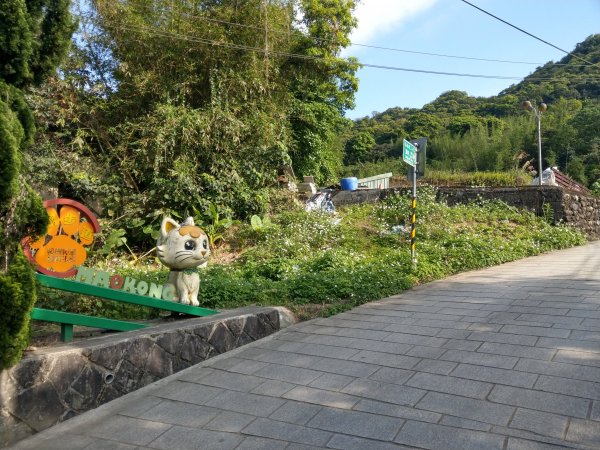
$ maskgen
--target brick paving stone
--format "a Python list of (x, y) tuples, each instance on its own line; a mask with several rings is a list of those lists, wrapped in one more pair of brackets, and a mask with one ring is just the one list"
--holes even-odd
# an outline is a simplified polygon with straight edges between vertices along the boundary
[(392, 324), (386, 327), (386, 331), (407, 333), (408, 334), (423, 336), (428, 336), (432, 337), (440, 332), (441, 328), (435, 328), (419, 326), (409, 325), (404, 325)]
[(483, 323), (471, 323), (468, 328), (468, 330), (484, 332), (499, 332), (500, 330), (504, 325), (499, 324)]
[[(86, 446), (85, 449), (90, 450), (139, 450), (140, 447), (126, 444), (119, 443), (108, 439), (94, 439), (91, 443)], [(66, 440), (62, 443), (63, 447), (57, 447), (57, 450), (60, 448), (65, 449), (65, 442), (69, 442), (68, 446), (69, 450), (72, 450), (70, 437), (69, 440), (65, 439)], [(49, 450), (49, 448), (44, 448), (44, 450)]]
[(577, 417), (586, 418), (590, 402), (589, 400), (558, 394), (513, 387), (496, 385), (488, 397), (489, 401), (536, 410), (561, 414)]
[(544, 412), (518, 408), (516, 413), (510, 424), (510, 428), (515, 428), (533, 432), (542, 435), (562, 439), (568, 424), (568, 419), (567, 417)]
[(270, 396), (275, 397), (279, 397), (290, 390), (297, 386), (294, 384), (277, 380), (266, 380), (264, 383), (253, 389), (250, 393)]
[(569, 339), (549, 338), (540, 338), (536, 345), (539, 347), (546, 347), (551, 348), (572, 350), (573, 349), (580, 351), (592, 352), (596, 353), (600, 353), (600, 342), (596, 341), (590, 341), (578, 339)]
[(476, 351), (483, 343), (478, 341), (467, 340), (460, 338), (462, 339), (449, 339), (448, 342), (443, 345), (443, 348), (448, 349), (460, 350), (469, 351)]
[(485, 432), (475, 431), (427, 423), (408, 421), (403, 427), (394, 441), (398, 443), (417, 447), (421, 447), (433, 450), (470, 450), (493, 449), (503, 449), (505, 437)]
[(423, 372), (439, 374), (444, 375), (448, 375), (458, 364), (454, 362), (437, 360), (426, 359), (422, 359), (417, 365), (413, 367), (413, 370)]
[(375, 330), (380, 331), (387, 327), (389, 324), (378, 322), (365, 321), (353, 320), (347, 320), (341, 319), (336, 316), (326, 319), (315, 319), (314, 324), (321, 325), (338, 327), (345, 328), (352, 328), (370, 330)]
[(489, 332), (473, 331), (467, 339), (472, 340), (490, 342), (531, 346), (535, 345), (538, 339), (536, 336), (532, 336), (504, 333)]
[(562, 329), (539, 327), (526, 326), (518, 325), (503, 325), (500, 331), (507, 334), (511, 333), (513, 334), (533, 336), (550, 337), (565, 338), (569, 336), (570, 331)]
[(224, 390), (219, 388), (191, 383), (175, 381), (156, 394), (158, 397), (198, 404), (203, 404), (207, 401), (224, 392)]
[(322, 358), (312, 366), (312, 368), (320, 371), (355, 377), (366, 377), (378, 370), (379, 366), (374, 364), (368, 364), (360, 361), (338, 360), (327, 358)]
[(512, 306), (507, 310), (510, 312), (514, 312), (535, 314), (552, 315), (565, 316), (569, 312), (570, 308), (552, 308), (548, 307), (522, 306)]
[(320, 377), (316, 379), (308, 385), (311, 387), (328, 390), (338, 391), (342, 389), (356, 378), (353, 377), (342, 375), (327, 373), (323, 373)]
[(503, 369), (465, 364), (459, 364), (451, 373), (452, 376), (469, 379), (519, 387), (532, 388), (539, 375), (534, 374), (519, 372), (512, 370)]
[(384, 401), (395, 404), (412, 406), (420, 400), (426, 391), (409, 387), (363, 379), (357, 379), (344, 388), (342, 392), (355, 396), (377, 400)]
[(600, 380), (600, 367), (594, 367), (576, 364), (563, 363), (552, 361), (545, 361), (525, 359), (520, 359), (515, 368), (515, 370), (529, 372), (579, 380), (590, 381), (595, 381)]
[[(288, 442), (294, 442), (304, 444), (320, 446), (325, 446), (326, 442), (331, 438), (332, 434), (328, 432), (293, 424), (271, 420), (272, 419), (258, 418), (253, 422), (242, 430), (242, 433), (249, 435), (282, 440)], [(203, 448), (212, 448), (208, 446)]]
[(255, 420), (255, 416), (229, 411), (222, 411), (211, 421), (207, 424), (206, 424), (204, 428), (216, 431), (230, 432), (234, 433), (239, 432), (250, 423)]
[(434, 392), (429, 392), (417, 403), (416, 407), (422, 409), (487, 423), (504, 426), (508, 424), (515, 410), (515, 407), (491, 403), (484, 400), (479, 400), (453, 395)]
[(384, 339), (384, 341), (417, 345), (423, 345), (435, 347), (439, 347), (446, 343), (447, 339), (443, 338), (433, 337), (426, 337), (412, 334), (398, 333), (393, 333)]
[(600, 427), (598, 423), (594, 421), (581, 420), (577, 419), (572, 419), (567, 432), (566, 440), (584, 444), (591, 446), (594, 448), (600, 448)]
[(281, 406), (285, 400), (253, 394), (231, 391), (226, 391), (206, 402), (206, 405), (226, 410), (263, 417), (270, 415), (273, 411)]
[(192, 427), (199, 427), (209, 422), (220, 412), (216, 409), (179, 401), (164, 400), (164, 401), (136, 417), (156, 422), (176, 424)]
[(302, 347), (295, 351), (298, 353), (305, 354), (316, 356), (320, 356), (343, 359), (348, 359), (359, 351), (357, 349), (349, 348), (341, 348), (337, 346), (318, 344), (308, 343), (304, 343)]
[(453, 416), (444, 415), (439, 424), (452, 427), (466, 429), (481, 431), (490, 431), (492, 425), (481, 422), (476, 421)]
[(283, 405), (271, 414), (268, 418), (275, 420), (292, 423), (299, 425), (304, 425), (318, 413), (323, 408), (320, 406), (296, 401), (290, 400)]
[(223, 371), (219, 370), (199, 379), (196, 383), (209, 386), (226, 389), (247, 392), (257, 387), (264, 382), (264, 379), (249, 375)]
[(153, 421), (140, 419), (118, 415), (115, 415), (80, 431), (83, 434), (94, 437), (101, 438), (108, 438), (121, 443), (135, 445), (147, 445), (170, 428), (173, 425)]
[(418, 372), (405, 384), (414, 387), (439, 392), (449, 393), (463, 396), (484, 399), (493, 387), (493, 384), (478, 381), (468, 380), (460, 378), (448, 376), (433, 374)]
[(400, 369), (387, 367), (382, 367), (374, 373), (369, 376), (369, 379), (382, 382), (396, 384), (404, 384), (414, 373), (413, 371), (409, 370)]
[(440, 359), (462, 363), (502, 368), (507, 369), (511, 369), (516, 365), (518, 358), (510, 356), (498, 355), (485, 353), (455, 350), (449, 350), (440, 357)]
[(558, 350), (552, 361), (561, 362), (575, 364), (587, 365), (591, 366), (600, 367), (600, 354), (596, 353), (575, 351), (573, 350)]
[(282, 396), (283, 398), (320, 405), (346, 409), (351, 409), (361, 398), (346, 394), (319, 389), (310, 388), (301, 386), (293, 389)]
[[(328, 443), (328, 448), (331, 448), (343, 450), (404, 450), (404, 449), (409, 450), (409, 447), (402, 446), (389, 442), (385, 442), (340, 434), (335, 434)], [(289, 450), (289, 448), (285, 449)]]
[(555, 355), (556, 351), (552, 349), (534, 347), (510, 344), (505, 344), (485, 342), (478, 348), (477, 352), (490, 353), (500, 355), (521, 357), (525, 357), (533, 359), (550, 360)]
[(541, 375), (538, 379), (534, 387), (535, 389), (580, 397), (600, 400), (600, 383), (570, 379), (544, 375)]
[[(225, 359), (221, 359), (215, 363), (212, 367), (233, 372), (251, 375), (258, 370), (268, 365), (268, 363), (259, 361), (254, 361), (246, 359), (233, 357)], [(185, 380), (186, 378), (182, 377), (179, 379)]]
[(519, 321), (538, 322), (556, 324), (561, 324), (570, 326), (574, 325), (578, 325), (582, 323), (584, 319), (583, 318), (560, 316), (556, 316), (545, 314), (529, 314), (525, 313), (518, 316), (517, 319)]
[(381, 440), (392, 440), (397, 433), (403, 423), (401, 419), (354, 411), (349, 411), (331, 408), (325, 408), (309, 421), (308, 426), (324, 430), (356, 436), (376, 439)]
[(289, 448), (286, 441), (277, 440), (265, 438), (253, 437), (247, 437), (234, 449), (239, 450), (279, 450), (283, 448)]
[(588, 340), (600, 342), (600, 328), (599, 330), (593, 331), (589, 331), (575, 330), (571, 331), (570, 338), (570, 339), (583, 340)]
[(558, 446), (541, 442), (511, 437), (509, 437), (507, 446), (505, 450), (557, 450), (564, 449), (564, 446)]
[(585, 311), (574, 309), (567, 314), (567, 316), (579, 317), (584, 318), (589, 318), (600, 319), (600, 311), (596, 311), (590, 310)]
[(410, 369), (416, 365), (420, 360), (419, 358), (402, 355), (391, 355), (387, 353), (372, 351), (362, 351), (350, 358), (353, 361), (358, 361), (373, 364), (406, 369)]
[(600, 401), (595, 401), (594, 400), (593, 405), (591, 412), (591, 419), (593, 420), (600, 421)]
[(372, 350), (386, 353), (399, 354), (403, 354), (407, 352), (412, 346), (411, 344), (407, 344), (391, 342), (374, 341), (370, 340), (357, 339), (353, 339), (349, 346), (353, 349), (356, 349), (355, 353), (351, 356), (358, 354), (358, 350)]
[[(464, 339), (471, 334), (470, 330), (466, 329), (451, 329), (443, 328), (437, 335), (437, 337), (440, 337), (454, 339)], [(468, 327), (469, 324), (463, 322), (464, 325)]]
[(421, 358), (428, 358), (435, 359), (445, 352), (445, 349), (441, 348), (432, 347), (416, 345), (411, 348), (405, 355)]
[[(272, 364), (270, 365), (258, 370), (255, 374), (259, 377), (267, 378), (296, 384), (305, 385), (309, 384), (323, 374), (318, 371), (302, 368), (285, 366)], [(258, 379), (264, 382), (264, 379)]]
[(353, 408), (353, 410), (360, 411), (406, 419), (411, 419), (423, 422), (437, 423), (440, 419), (442, 415), (441, 414), (405, 406), (392, 404), (375, 400), (363, 399), (358, 402)]

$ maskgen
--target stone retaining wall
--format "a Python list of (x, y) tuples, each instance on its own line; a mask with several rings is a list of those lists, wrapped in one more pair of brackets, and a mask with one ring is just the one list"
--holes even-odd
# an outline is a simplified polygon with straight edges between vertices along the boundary
[[(436, 197), (438, 201), (443, 201), (450, 205), (469, 203), (482, 199), (490, 200), (495, 199), (501, 200), (510, 205), (529, 210), (540, 216), (546, 216), (550, 213), (553, 223), (566, 223), (582, 231), (591, 239), (600, 239), (600, 199), (565, 190), (555, 186), (523, 186), (525, 187), (478, 188), (438, 187)], [(410, 193), (410, 188), (403, 187), (382, 190), (376, 189), (361, 189), (354, 191), (338, 191), (332, 195), (332, 201), (336, 207), (359, 203), (379, 201), (395, 193)]]
[(212, 357), (269, 335), (293, 321), (293, 315), (283, 308), (247, 308), (210, 317), (180, 320), (140, 330), (100, 337), (27, 353), (18, 365), (0, 373), (0, 448), (8, 445), (60, 422)]

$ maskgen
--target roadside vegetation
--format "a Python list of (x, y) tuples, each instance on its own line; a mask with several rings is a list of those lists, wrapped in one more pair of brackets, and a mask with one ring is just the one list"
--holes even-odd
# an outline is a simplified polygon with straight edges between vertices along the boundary
[[(417, 217), (417, 267), (413, 268), (410, 258), (408, 217), (409, 197), (400, 194), (392, 196), (380, 203), (359, 205), (339, 210), (334, 214), (304, 211), (300, 204), (292, 207), (293, 201), (284, 202), (286, 210), (245, 223), (233, 224), (221, 233), (223, 237), (216, 244), (208, 269), (201, 272), (200, 306), (221, 309), (257, 305), (280, 305), (288, 307), (304, 319), (334, 314), (368, 301), (396, 294), (415, 285), (467, 270), (495, 265), (552, 250), (583, 244), (586, 240), (579, 232), (565, 226), (552, 226), (545, 220), (497, 201), (483, 201), (477, 204), (450, 207), (435, 201), (434, 187), (419, 188), (419, 201)], [(144, 319), (157, 317), (158, 312), (139, 307), (43, 290), (37, 306), (117, 318)], [(98, 251), (92, 264), (146, 281), (165, 282), (168, 271), (158, 265), (153, 255), (135, 259), (127, 250), (118, 258), (106, 258)]]

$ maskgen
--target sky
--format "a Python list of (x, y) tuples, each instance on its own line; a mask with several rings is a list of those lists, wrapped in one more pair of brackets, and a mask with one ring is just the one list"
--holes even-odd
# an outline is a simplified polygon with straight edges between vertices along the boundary
[[(539, 66), (549, 61), (557, 62), (566, 54), (485, 14), (460, 0), (361, 0), (355, 12), (359, 24), (351, 36), (352, 43), (411, 51), (532, 63), (528, 64), (504, 63), (422, 55), (400, 51), (390, 51), (354, 45), (344, 50), (343, 57), (355, 56), (361, 63), (424, 70), (516, 77), (521, 78), (531, 73)], [(451, 90), (465, 91), (472, 96), (492, 96), (520, 80), (506, 80), (447, 76), (363, 67), (357, 73), (360, 82), (354, 110), (345, 112), (347, 117), (353, 119), (368, 116), (392, 107), (421, 107), (437, 98), (441, 93)], [(576, 45), (592, 34), (600, 33), (600, 0), (468, 0), (473, 4), (566, 51), (572, 51)]]

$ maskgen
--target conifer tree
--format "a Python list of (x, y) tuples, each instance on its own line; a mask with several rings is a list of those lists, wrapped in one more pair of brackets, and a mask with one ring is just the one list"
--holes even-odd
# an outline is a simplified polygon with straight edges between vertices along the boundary
[(48, 220), (40, 199), (20, 176), (21, 166), (21, 150), (31, 143), (35, 129), (32, 115), (25, 101), (23, 90), (40, 83), (54, 71), (67, 50), (74, 27), (74, 23), (69, 11), (69, 0), (3, 0), (0, 6), (0, 162), (0, 254), (2, 258), (0, 266), (0, 369), (9, 367), (19, 360), (28, 340), (29, 318), (36, 296), (33, 274), (19, 246), (20, 240), (26, 235), (39, 235), (45, 231)]

